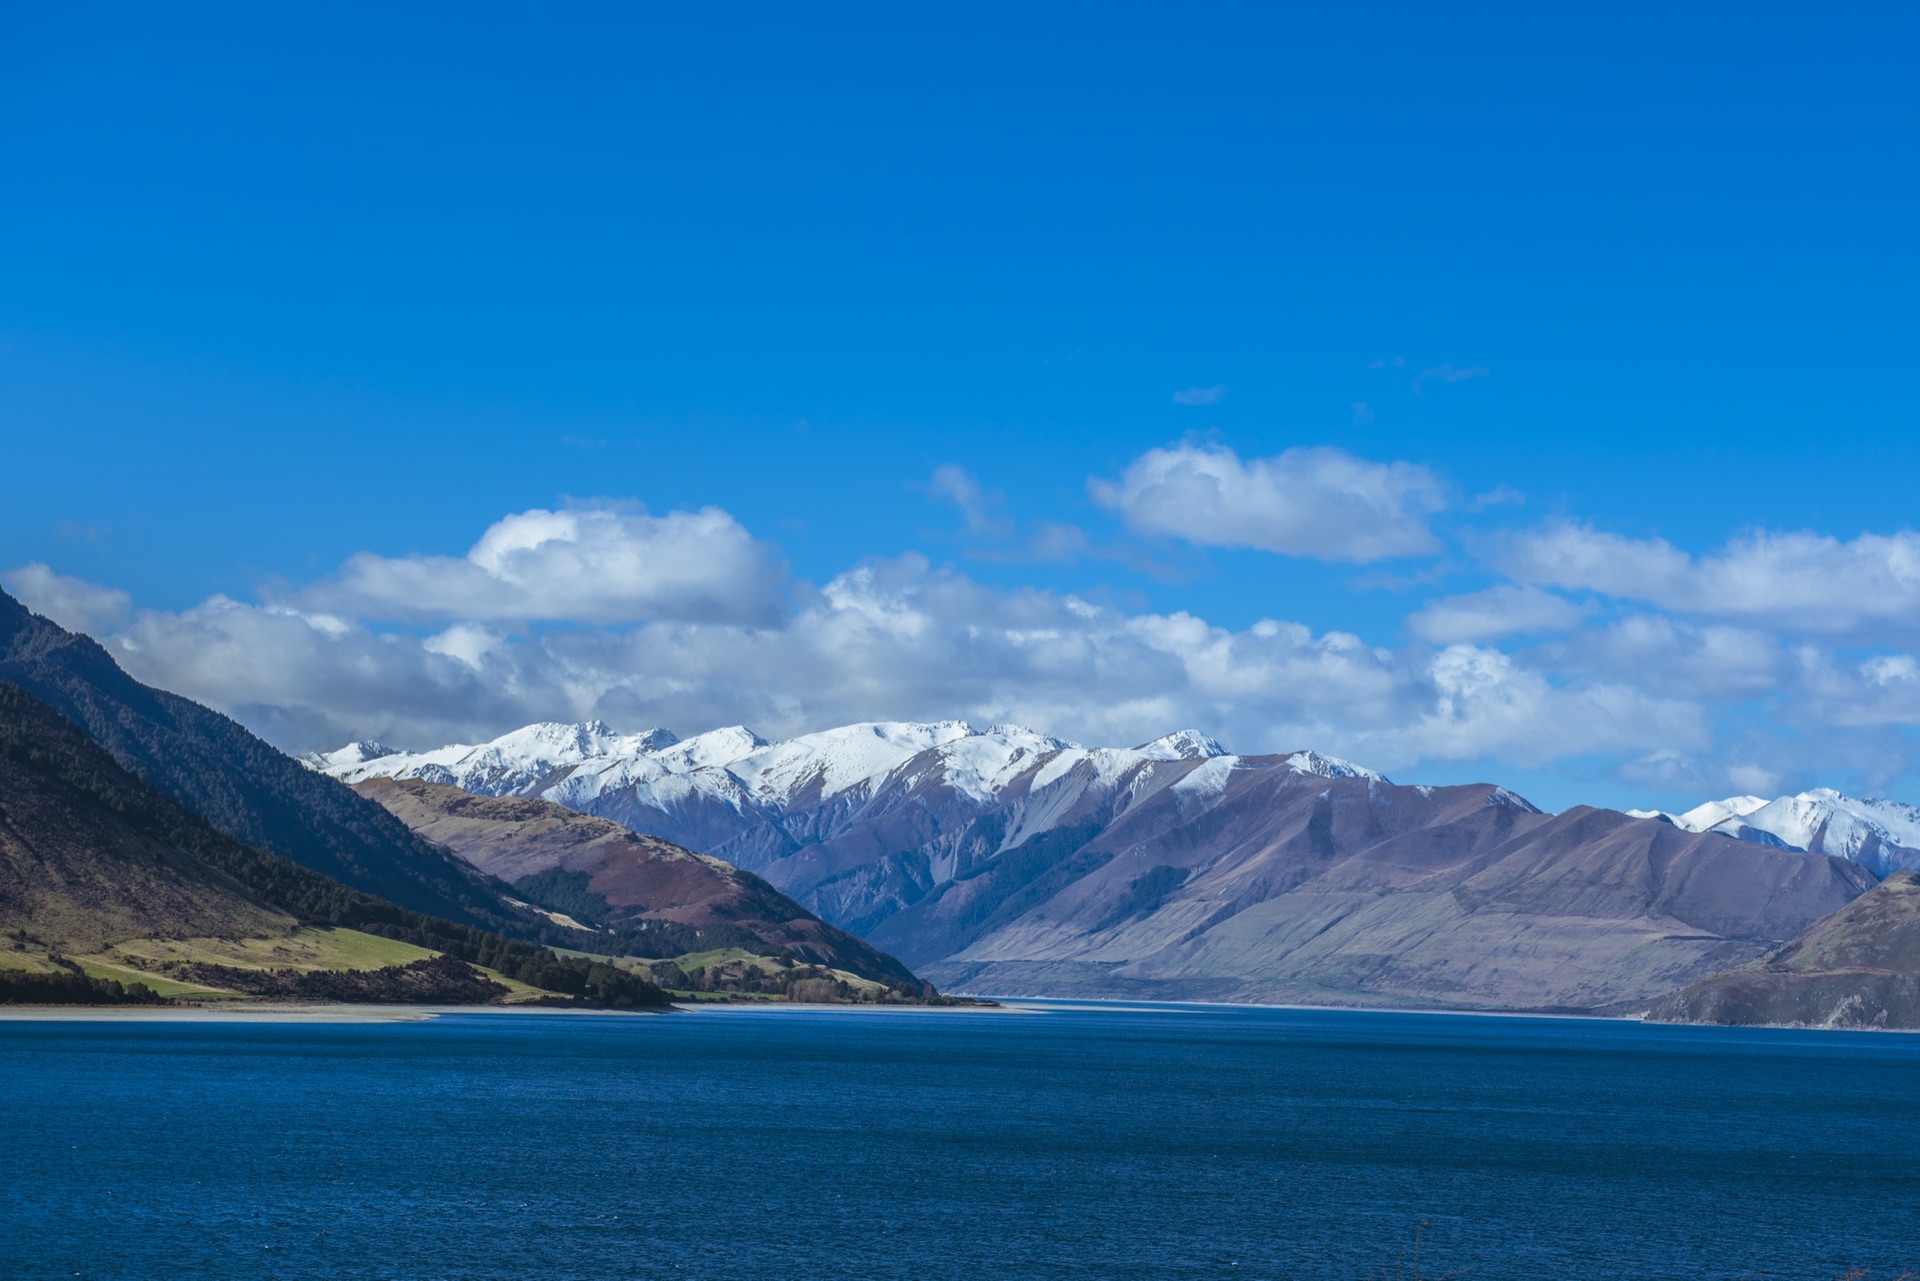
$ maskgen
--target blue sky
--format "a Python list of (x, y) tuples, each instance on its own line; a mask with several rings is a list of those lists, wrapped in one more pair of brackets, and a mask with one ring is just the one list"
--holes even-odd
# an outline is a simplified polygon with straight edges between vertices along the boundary
[[(1917, 800), (1915, 457), (1915, 14), (1902, 6), (1660, 8), (1151, 6), (322, 7), (0, 7), (0, 581), (42, 609), (101, 634), (135, 673), (223, 706), (291, 748), (377, 733), (416, 747), (551, 715), (793, 732), (856, 717), (1009, 716), (1073, 737), (1144, 737), (1191, 722), (1245, 751), (1317, 745), (1416, 779), (1499, 778), (1545, 804), (1662, 802), (1825, 782)], [(483, 533), (539, 562), (475, 568)]]

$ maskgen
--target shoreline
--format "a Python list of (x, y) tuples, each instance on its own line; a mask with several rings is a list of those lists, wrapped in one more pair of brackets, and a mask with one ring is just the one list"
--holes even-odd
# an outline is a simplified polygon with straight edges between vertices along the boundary
[(647, 1017), (671, 1014), (814, 1013), (849, 1015), (868, 1013), (911, 1015), (1001, 1013), (1024, 1016), (1077, 1012), (1120, 1014), (1196, 1014), (1224, 1011), (1277, 1011), (1320, 1014), (1376, 1014), (1628, 1024), (1655, 1027), (1833, 1033), (1868, 1032), (1916, 1034), (1917, 1028), (1839, 1027), (1810, 1024), (1720, 1024), (1648, 1021), (1642, 1015), (1341, 1005), (1268, 1004), (1228, 1002), (1150, 1002), (1028, 996), (977, 998), (996, 1004), (951, 1006), (768, 1002), (676, 1002), (665, 1009), (602, 1009), (525, 1005), (417, 1005), (304, 1002), (229, 1001), (161, 1006), (137, 1005), (0, 1005), (0, 1023), (172, 1022), (176, 1023), (375, 1024), (426, 1022), (448, 1015), (501, 1015), (523, 1017)]

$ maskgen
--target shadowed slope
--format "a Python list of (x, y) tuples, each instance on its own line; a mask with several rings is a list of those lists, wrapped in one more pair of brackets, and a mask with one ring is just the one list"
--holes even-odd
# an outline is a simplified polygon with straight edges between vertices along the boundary
[(87, 746), (70, 724), (13, 685), (0, 683), (0, 929), (33, 949), (86, 954), (128, 939), (159, 936), (237, 938), (289, 935), (299, 924), (292, 916), (263, 902), (232, 877), (212, 868), (181, 845), (174, 817), (149, 804), (147, 790), (88, 757)]

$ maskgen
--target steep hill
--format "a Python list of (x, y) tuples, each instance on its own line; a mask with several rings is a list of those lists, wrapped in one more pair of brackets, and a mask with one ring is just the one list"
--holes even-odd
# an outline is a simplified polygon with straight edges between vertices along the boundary
[[(0, 976), (78, 964), (65, 957), (102, 953), (117, 977), (141, 978), (125, 964), (228, 990), (334, 999), (491, 1000), (506, 989), (466, 969), (477, 964), (543, 990), (615, 1005), (665, 1004), (664, 993), (633, 974), (415, 912), (358, 891), (277, 855), (242, 845), (122, 768), (69, 720), (11, 683), (0, 682), (0, 927), (6, 934)], [(328, 977), (318, 971), (355, 971), (355, 978)]]
[(229, 718), (177, 695), (147, 687), (129, 677), (97, 643), (29, 612), (13, 598), (0, 591), (0, 681), (12, 682), (71, 720), (108, 751), (121, 766), (243, 844), (269, 850), (350, 886), (420, 912), (462, 923), (515, 933), (533, 932), (545, 923), (505, 902), (503, 887), (413, 833), (378, 806), (271, 747)]
[[(648, 951), (664, 955), (730, 945), (846, 971), (893, 986), (914, 987), (919, 983), (906, 967), (850, 934), (824, 922), (758, 878), (710, 856), (693, 853), (657, 837), (638, 835), (612, 822), (537, 799), (477, 796), (446, 784), (377, 778), (358, 783), (355, 791), (381, 804), (415, 831), (543, 903), (565, 907), (568, 916), (618, 941), (607, 945), (620, 952), (648, 945), (648, 933), (680, 939), (682, 944)], [(662, 930), (662, 924), (689, 927), (685, 932)]]
[(1819, 921), (1780, 948), (1750, 964), (1701, 980), (1656, 1005), (1647, 1017), (1655, 1021), (1727, 1024), (1778, 1024), (1839, 1027), (1920, 1028), (1920, 872), (1900, 870), (1862, 897)]
[(141, 788), (124, 786), (105, 770), (87, 771), (83, 753), (73, 750), (78, 731), (13, 685), (0, 684), (0, 932), (36, 951), (85, 955), (131, 939), (168, 936), (238, 939), (292, 936), (300, 923), (181, 846), (166, 815), (145, 804)]
[(1760, 955), (1873, 886), (1872, 872), (1852, 863), (1583, 807), (1554, 817), (1498, 786), (1406, 787), (1353, 764), (1310, 752), (1241, 758), (1191, 730), (1130, 749), (1086, 748), (1015, 727), (941, 722), (857, 724), (772, 745), (739, 727), (680, 741), (661, 731), (619, 736), (603, 726), (533, 726), (490, 743), (409, 755), (360, 744), (314, 762), (349, 778), (391, 773), (549, 799), (744, 865), (825, 918), (856, 932), (949, 989), (979, 993), (1623, 1010)]

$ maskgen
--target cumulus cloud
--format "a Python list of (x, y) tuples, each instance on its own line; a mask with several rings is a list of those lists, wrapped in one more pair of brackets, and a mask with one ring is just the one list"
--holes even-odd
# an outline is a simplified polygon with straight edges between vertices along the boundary
[(1508, 576), (1522, 583), (1598, 592), (1625, 599), (1643, 601), (1677, 613), (1753, 619), (1801, 633), (1844, 633), (1877, 623), (1920, 624), (1920, 534), (1905, 530), (1889, 535), (1863, 534), (1849, 541), (1811, 532), (1753, 532), (1730, 542), (1718, 553), (1696, 558), (1661, 539), (1635, 539), (1577, 524), (1561, 523), (1513, 535), (1497, 548), (1495, 562)]
[(32, 562), (0, 573), (0, 585), (33, 611), (71, 630), (95, 633), (122, 624), (132, 613), (132, 599), (126, 592), (57, 573), (44, 563)]
[(1408, 626), (1415, 636), (1436, 643), (1477, 642), (1518, 634), (1524, 635), (1573, 630), (1581, 623), (1587, 610), (1563, 598), (1534, 588), (1503, 585), (1475, 593), (1433, 600), (1408, 618)]
[(1428, 672), (1435, 704), (1415, 725), (1396, 733), (1416, 743), (1425, 759), (1467, 759), (1494, 754), (1523, 766), (1538, 765), (1570, 756), (1638, 749), (1703, 748), (1712, 740), (1706, 709), (1691, 700), (1653, 696), (1624, 684), (1604, 683), (1565, 687), (1495, 649), (1458, 644), (1436, 655)]
[(1227, 447), (1185, 444), (1148, 451), (1134, 461), (1118, 481), (1091, 479), (1088, 490), (1096, 502), (1119, 513), (1135, 531), (1179, 538), (1201, 545), (1250, 548), (1324, 560), (1358, 562), (1434, 552), (1439, 546), (1426, 521), (1444, 505), (1445, 487), (1428, 468), (1405, 462), (1373, 463), (1332, 448), (1294, 448), (1272, 458), (1245, 460)]
[(553, 619), (606, 625), (659, 619), (777, 625), (784, 616), (784, 569), (775, 549), (754, 539), (728, 512), (712, 507), (657, 516), (614, 507), (583, 507), (554, 511), (535, 509), (509, 515), (488, 528), (463, 558), (436, 556), (387, 557), (367, 552), (352, 557), (336, 576), (299, 594), (294, 604), (372, 620), (518, 622)]

